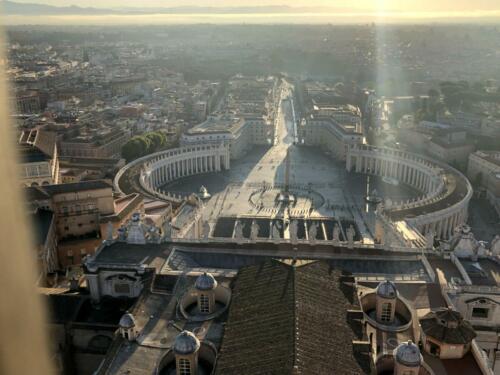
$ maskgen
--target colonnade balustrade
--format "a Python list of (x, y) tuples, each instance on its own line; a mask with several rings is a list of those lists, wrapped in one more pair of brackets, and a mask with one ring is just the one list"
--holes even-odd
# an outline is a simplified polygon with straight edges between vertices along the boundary
[(119, 171), (114, 180), (115, 190), (122, 192), (120, 185), (120, 181), (126, 172), (135, 167), (140, 169), (139, 180), (139, 184), (143, 190), (153, 196), (165, 199), (175, 199), (180, 198), (161, 190), (161, 186), (181, 178), (198, 174), (219, 172), (230, 168), (230, 156), (229, 149), (224, 144), (219, 145), (199, 145), (185, 146), (156, 153), (137, 159), (128, 164)]
[(467, 214), (468, 204), (472, 195), (472, 188), (469, 181), (462, 173), (443, 163), (422, 156), (399, 150), (363, 145), (351, 147), (348, 152), (346, 163), (346, 170), (355, 172), (391, 178), (415, 188), (422, 194), (418, 197), (407, 201), (395, 202), (384, 208), (389, 217), (405, 220), (416, 227), (423, 235), (432, 230), (439, 238), (446, 238), (450, 237), (455, 227), (467, 221)]

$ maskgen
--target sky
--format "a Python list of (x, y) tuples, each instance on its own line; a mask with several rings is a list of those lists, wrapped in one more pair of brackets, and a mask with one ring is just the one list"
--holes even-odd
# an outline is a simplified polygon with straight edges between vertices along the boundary
[(0, 18), (0, 24), (12, 25), (35, 24), (71, 25), (148, 24), (193, 24), (200, 23), (233, 24), (243, 23), (256, 24), (324, 24), (328, 23), (343, 24), (355, 24), (371, 22), (384, 23), (417, 23), (440, 22), (448, 23), (467, 22), (500, 23), (500, 0), (10, 0), (19, 3), (35, 3), (56, 6), (69, 6), (74, 5), (82, 7), (105, 8), (160, 8), (193, 6), (208, 7), (243, 7), (274, 6), (307, 7), (307, 12), (279, 12), (228, 14), (213, 12), (206, 13), (193, 11), (188, 14), (169, 14), (152, 12), (146, 15), (129, 14), (113, 15), (20, 15), (16, 14)]
[(293, 6), (345, 8), (364, 12), (389, 11), (412, 12), (449, 12), (453, 11), (466, 12), (493, 10), (500, 10), (500, 0), (310, 0), (306, 1), (302, 0), (194, 0), (79, 0), (12, 0), (17, 2), (32, 3), (40, 3), (58, 6), (78, 5), (84, 7), (168, 7), (197, 5), (200, 6), (248, 6), (271, 5), (284, 5)]

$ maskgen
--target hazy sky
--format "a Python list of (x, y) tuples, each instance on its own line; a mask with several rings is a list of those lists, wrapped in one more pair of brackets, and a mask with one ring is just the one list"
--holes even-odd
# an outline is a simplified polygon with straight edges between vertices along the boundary
[(366, 12), (383, 10), (390, 11), (417, 12), (452, 11), (471, 12), (479, 10), (500, 10), (500, 0), (287, 0), (175, 0), (68, 0), (12, 0), (17, 2), (32, 3), (41, 3), (59, 6), (77, 5), (87, 7), (158, 7), (181, 6), (195, 5), (202, 6), (243, 6), (276, 5), (303, 6), (311, 7), (318, 6), (325, 6), (339, 8), (344, 8)]

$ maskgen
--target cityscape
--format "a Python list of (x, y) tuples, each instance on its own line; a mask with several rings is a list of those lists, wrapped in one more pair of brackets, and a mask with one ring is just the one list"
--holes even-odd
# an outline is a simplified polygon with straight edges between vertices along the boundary
[[(328, 2), (282, 5), (269, 0), (263, 5), (202, 2), (152, 8), (117, 7), (112, 0), (99, 5), (54, 0), (45, 4), (3, 1), (6, 16), (4, 54), (0, 61), (8, 82), (9, 123), (18, 157), (14, 179), (24, 201), (17, 203), (30, 226), (32, 246), (24, 250), (36, 265), (36, 274), (26, 276), (42, 301), (46, 346), (52, 373), (70, 375), (346, 374), (451, 375), (500, 374), (500, 6), (482, 7), (489, 15), (448, 19), (448, 12), (431, 21), (418, 14), (402, 22), (393, 20), (397, 13), (373, 16), (357, 4), (367, 19), (334, 22), (290, 20), (283, 15), (333, 13)], [(247, 22), (182, 21), (121, 24), (120, 17), (186, 17), (190, 15), (250, 15)], [(78, 22), (79, 17), (98, 17), (98, 23)], [(264, 22), (252, 22), (264, 13), (273, 15)]]

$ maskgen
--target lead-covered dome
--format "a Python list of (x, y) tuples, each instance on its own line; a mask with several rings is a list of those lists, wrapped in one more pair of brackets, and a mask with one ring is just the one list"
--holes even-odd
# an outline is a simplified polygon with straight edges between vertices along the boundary
[(382, 282), (377, 286), (376, 290), (376, 294), (381, 297), (384, 298), (389, 299), (393, 299), (397, 298), (397, 289), (395, 285), (392, 281), (387, 280), (383, 282)]
[(414, 344), (410, 339), (407, 343), (402, 343), (393, 351), (393, 355), (396, 361), (401, 364), (408, 367), (417, 367), (421, 365), (422, 359), (418, 346)]
[(433, 338), (433, 339), (442, 343), (453, 344), (468, 344), (477, 336), (471, 324), (463, 318), (460, 312), (456, 311), (451, 308), (442, 308), (435, 311), (430, 312), (420, 319), (420, 324), (425, 335)]
[(198, 277), (195, 283), (195, 287), (196, 289), (204, 291), (211, 290), (215, 289), (217, 286), (217, 282), (213, 276), (209, 273), (204, 272), (206, 273), (204, 273)]
[(121, 318), (119, 322), (119, 327), (127, 329), (135, 327), (135, 320), (134, 316), (130, 313), (125, 313)]
[(173, 349), (176, 354), (186, 355), (194, 353), (198, 350), (200, 346), (200, 342), (196, 336), (191, 332), (184, 330), (175, 338)]

